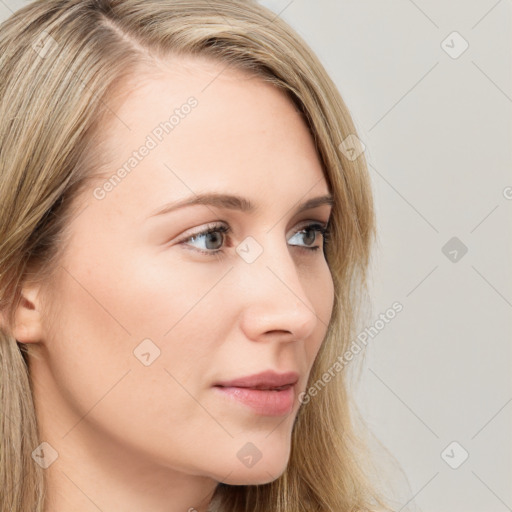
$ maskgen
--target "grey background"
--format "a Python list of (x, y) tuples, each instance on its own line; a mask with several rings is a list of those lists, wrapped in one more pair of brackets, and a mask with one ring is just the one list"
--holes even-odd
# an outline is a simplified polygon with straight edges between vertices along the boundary
[[(398, 481), (397, 510), (505, 512), (512, 509), (512, 396), (511, 375), (512, 305), (512, 179), (511, 0), (461, 1), (267, 0), (261, 1), (290, 23), (313, 48), (335, 81), (354, 118), (369, 163), (377, 210), (379, 241), (372, 265), (372, 309), (367, 326), (371, 325), (397, 300), (404, 308), (374, 336), (361, 356), (362, 374), (356, 393), (366, 421), (403, 470)], [(0, 21), (25, 3), (19, 0), (0, 0)], [(458, 253), (446, 256), (442, 249), (455, 236)], [(470, 46), (455, 58), (463, 43), (453, 32), (457, 31)], [(460, 459), (465, 450), (470, 456), (454, 470)], [(461, 243), (468, 249), (462, 256)], [(458, 444), (445, 451), (454, 440)]]

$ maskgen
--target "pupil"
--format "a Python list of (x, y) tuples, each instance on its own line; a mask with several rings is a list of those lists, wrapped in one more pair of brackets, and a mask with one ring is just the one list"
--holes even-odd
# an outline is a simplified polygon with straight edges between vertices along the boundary
[(315, 231), (310, 228), (308, 229), (307, 229), (306, 233), (309, 233), (310, 238), (312, 238), (309, 244), (308, 242), (307, 245), (310, 245), (314, 243), (315, 239)]
[(209, 238), (213, 238), (215, 242), (215, 238), (218, 238), (218, 241), (222, 241), (222, 238), (219, 233), (215, 233), (215, 232), (213, 233), (208, 233), (207, 238), (207, 248), (214, 250), (219, 248), (217, 247), (208, 247), (208, 240)]

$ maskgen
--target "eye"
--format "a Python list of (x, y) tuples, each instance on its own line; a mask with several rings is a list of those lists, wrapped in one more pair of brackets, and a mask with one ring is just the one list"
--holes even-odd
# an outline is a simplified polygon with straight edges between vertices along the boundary
[(302, 248), (314, 251), (318, 250), (321, 246), (311, 246), (316, 240), (319, 232), (322, 236), (325, 243), (327, 237), (328, 231), (328, 226), (322, 223), (313, 223), (306, 226), (302, 229), (293, 235), (292, 239), (298, 236), (305, 236), (308, 241), (305, 247)]
[(181, 243), (188, 242), (184, 245), (191, 245), (189, 242), (198, 240), (203, 238), (207, 246), (205, 249), (197, 249), (199, 252), (212, 255), (222, 252), (220, 248), (223, 243), (223, 239), (227, 234), (231, 233), (231, 228), (225, 225), (215, 224), (202, 231), (199, 232), (183, 240)]
[[(222, 249), (224, 238), (233, 231), (229, 226), (221, 224), (213, 224), (206, 229), (192, 235), (182, 240), (180, 244), (192, 247), (200, 253), (212, 256), (219, 256), (223, 251)], [(321, 234), (325, 243), (328, 237), (328, 229), (327, 224), (316, 222), (307, 225), (297, 231), (290, 239), (302, 238), (306, 240), (306, 244), (302, 245), (291, 243), (291, 245), (307, 251), (316, 251), (321, 248), (319, 245), (311, 246), (317, 240), (319, 232)], [(203, 248), (195, 247), (192, 242), (204, 241)], [(232, 248), (232, 245), (227, 246)]]

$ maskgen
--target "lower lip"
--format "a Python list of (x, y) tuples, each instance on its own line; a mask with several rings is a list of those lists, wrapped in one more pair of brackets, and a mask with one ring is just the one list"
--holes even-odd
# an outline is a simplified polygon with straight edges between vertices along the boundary
[(252, 388), (228, 387), (215, 386), (215, 389), (219, 390), (222, 394), (238, 401), (250, 407), (259, 414), (270, 416), (280, 416), (288, 414), (293, 409), (294, 395), (294, 385), (280, 391), (270, 390), (261, 390)]

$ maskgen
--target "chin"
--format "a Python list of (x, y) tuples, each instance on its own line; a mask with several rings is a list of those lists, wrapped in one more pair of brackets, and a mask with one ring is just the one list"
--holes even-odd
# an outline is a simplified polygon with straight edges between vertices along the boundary
[(286, 466), (285, 466), (277, 471), (273, 468), (267, 469), (265, 466), (255, 471), (255, 468), (239, 470), (234, 471), (227, 478), (223, 480), (223, 483), (230, 485), (261, 485), (270, 483), (276, 480), (284, 473)]
[(273, 456), (269, 456), (266, 461), (263, 457), (251, 466), (245, 468), (243, 464), (237, 464), (229, 475), (223, 482), (230, 485), (259, 485), (273, 482), (279, 478), (286, 470), (288, 463), (288, 457), (283, 456), (278, 458), (274, 453)]

